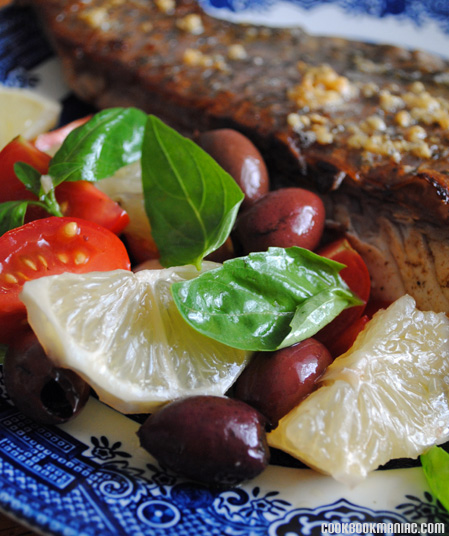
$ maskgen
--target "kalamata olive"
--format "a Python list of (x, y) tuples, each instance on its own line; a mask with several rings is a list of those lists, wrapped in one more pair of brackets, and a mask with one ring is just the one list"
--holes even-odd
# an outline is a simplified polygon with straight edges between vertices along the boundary
[(270, 246), (282, 247), (299, 246), (313, 251), (319, 244), (324, 229), (325, 215), (324, 205), (319, 196), (312, 192), (301, 188), (284, 188), (270, 192), (260, 199), (251, 207), (242, 213), (237, 220), (235, 230), (235, 235), (245, 254), (254, 251), (266, 251)]
[(250, 363), (239, 377), (234, 386), (234, 396), (259, 410), (268, 420), (272, 428), (276, 427), (279, 420), (296, 406), (313, 390), (317, 379), (322, 375), (328, 365), (333, 361), (327, 348), (313, 338), (310, 338), (291, 346), (274, 352), (260, 352), (254, 355)]
[(161, 465), (187, 477), (204, 483), (216, 485), (232, 485), (256, 476), (267, 466), (269, 459), (269, 449), (266, 442), (264, 418), (255, 409), (240, 401), (224, 397), (200, 395), (177, 400), (165, 406), (146, 420), (138, 432), (142, 447), (155, 457)]
[(72, 419), (78, 414), (85, 405), (89, 397), (90, 391), (88, 384), (72, 371), (55, 367), (45, 353), (34, 333), (30, 331), (20, 340), (9, 347), (4, 360), (4, 381), (6, 390), (14, 405), (23, 413), (37, 421), (44, 424), (59, 424)]
[(198, 140), (201, 147), (217, 161), (235, 180), (245, 194), (245, 198), (242, 204), (242, 209), (246, 209), (269, 191), (269, 178), (267, 169), (262, 156), (253, 143), (245, 136), (236, 130), (230, 129), (218, 129), (201, 133)]

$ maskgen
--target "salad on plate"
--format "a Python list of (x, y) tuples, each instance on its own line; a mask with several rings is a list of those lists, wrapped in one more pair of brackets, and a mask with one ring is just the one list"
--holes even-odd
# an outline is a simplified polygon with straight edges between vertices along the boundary
[[(447, 454), (438, 446), (449, 439), (449, 405), (447, 392), (449, 321), (444, 313), (421, 312), (408, 294), (389, 304), (370, 300), (370, 278), (366, 263), (345, 237), (330, 239), (325, 230), (326, 209), (319, 193), (292, 186), (271, 190), (263, 157), (249, 139), (230, 129), (209, 131), (195, 144), (158, 119), (135, 108), (108, 108), (67, 127), (26, 140), (20, 136), (7, 143), (0, 153), (2, 184), (0, 211), (1, 344), (5, 345), (4, 376), (7, 393), (21, 411), (41, 423), (60, 424), (78, 416), (91, 392), (106, 404), (126, 414), (148, 414), (138, 432), (141, 445), (165, 467), (212, 486), (230, 486), (254, 477), (268, 466), (271, 447), (281, 449), (315, 469), (353, 487), (389, 459), (422, 457), (424, 470), (439, 500), (447, 506)], [(235, 142), (240, 151), (227, 150)]]

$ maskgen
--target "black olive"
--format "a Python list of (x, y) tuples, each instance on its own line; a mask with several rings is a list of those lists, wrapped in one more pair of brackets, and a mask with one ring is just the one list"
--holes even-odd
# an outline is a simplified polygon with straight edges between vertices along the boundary
[(48, 424), (60, 424), (72, 419), (81, 411), (89, 398), (90, 388), (87, 383), (83, 380), (73, 371), (56, 367), (46, 354), (35, 335), (30, 331), (18, 341), (9, 346), (4, 362), (4, 381), (6, 390), (14, 405), (23, 413), (41, 423)]
[(165, 406), (147, 419), (138, 432), (142, 447), (148, 451), (164, 466), (180, 474), (204, 483), (221, 486), (234, 485), (242, 481), (253, 478), (263, 471), (269, 461), (269, 450), (266, 439), (265, 428), (265, 420), (258, 411), (241, 401), (224, 397), (203, 395), (180, 399)]

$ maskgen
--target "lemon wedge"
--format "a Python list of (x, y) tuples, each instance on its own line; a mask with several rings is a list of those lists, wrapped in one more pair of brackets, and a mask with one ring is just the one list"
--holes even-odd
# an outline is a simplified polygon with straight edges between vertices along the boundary
[(11, 88), (0, 85), (0, 150), (16, 136), (21, 135), (26, 139), (30, 140), (42, 133), (52, 128), (57, 124), (61, 111), (61, 104), (57, 101), (49, 99), (29, 90), (21, 88)]
[(376, 314), (356, 340), (352, 348), (333, 362), (322, 377), (319, 388), (283, 418), (276, 429), (269, 434), (268, 441), (271, 446), (281, 449), (298, 458), (311, 467), (349, 485), (355, 485), (365, 478), (369, 472), (392, 459), (405, 457), (415, 458), (435, 444), (443, 443), (449, 439), (449, 320), (444, 313), (422, 312), (417, 309), (413, 298), (404, 295), (387, 309)]
[[(21, 297), (27, 308), (29, 322), (49, 357), (59, 366), (74, 370), (89, 383), (103, 402), (124, 413), (149, 413), (161, 405), (182, 396), (201, 394), (222, 395), (228, 390), (249, 359), (249, 353), (231, 348), (198, 333), (185, 322), (176, 308), (170, 290), (172, 282), (195, 278), (200, 273), (193, 265), (157, 270), (143, 270), (136, 273), (122, 270), (81, 274), (66, 273), (42, 278), (27, 282), (24, 286)], [(217, 263), (203, 262), (203, 271), (215, 268)]]

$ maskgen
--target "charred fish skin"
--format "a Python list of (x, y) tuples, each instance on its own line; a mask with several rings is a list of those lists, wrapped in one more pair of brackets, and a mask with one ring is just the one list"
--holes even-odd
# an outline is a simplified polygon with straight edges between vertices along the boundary
[[(79, 96), (100, 108), (120, 104), (132, 104), (157, 115), (185, 132), (235, 125), (253, 138), (269, 157), (274, 153), (276, 168), (295, 176), (309, 169), (318, 169), (318, 187), (324, 191), (334, 187), (341, 170), (359, 186), (374, 190), (397, 189), (411, 181), (428, 182), (439, 200), (448, 190), (449, 178), (442, 172), (449, 150), (446, 145), (435, 140), (447, 141), (448, 110), (435, 119), (435, 103), (421, 94), (432, 91), (435, 99), (449, 97), (449, 63), (421, 52), (409, 52), (396, 47), (372, 45), (337, 38), (310, 36), (300, 29), (279, 29), (226, 22), (208, 16), (191, 0), (149, 2), (136, 0), (64, 0), (27, 0), (37, 8), (51, 39), (64, 62), (65, 72), (71, 87)], [(408, 116), (411, 112), (421, 115), (421, 123), (426, 123), (425, 133), (410, 130), (418, 120)], [(399, 101), (405, 93), (412, 93), (408, 104)], [(435, 139), (430, 145), (419, 136)], [(447, 207), (442, 216), (448, 219)]]
[[(411, 292), (420, 307), (449, 312), (449, 272), (437, 251), (448, 249), (449, 189), (449, 61), (423, 52), (347, 40), (339, 38), (310, 36), (300, 28), (283, 29), (232, 23), (208, 16), (193, 0), (90, 0), (27, 0), (36, 10), (62, 62), (67, 81), (77, 96), (99, 108), (134, 105), (158, 116), (188, 136), (208, 129), (230, 127), (245, 133), (259, 148), (267, 161), (273, 181), (279, 184), (291, 181), (327, 195), (330, 224), (349, 234), (370, 265), (375, 297), (394, 299), (404, 292)], [(385, 284), (388, 277), (399, 282)]]

